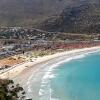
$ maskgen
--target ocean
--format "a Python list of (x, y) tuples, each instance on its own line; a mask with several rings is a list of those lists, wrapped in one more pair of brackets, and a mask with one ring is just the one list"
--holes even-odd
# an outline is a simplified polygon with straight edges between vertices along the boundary
[[(65, 62), (61, 64), (60, 63), (58, 67), (53, 68), (51, 76), (53, 76), (47, 80), (49, 81), (48, 84), (47, 82), (50, 93), (50, 99), (47, 100), (100, 100), (100, 52), (97, 53), (92, 53), (76, 59), (74, 59), (68, 62), (68, 61)], [(45, 86), (47, 86), (46, 84)]]
[(75, 53), (56, 58), (52, 60), (38, 66), (39, 65), (35, 66), (38, 68), (34, 70), (34, 66), (31, 70), (32, 72), (29, 78), (24, 87), (25, 87), (27, 94), (27, 98), (31, 98), (34, 100), (100, 100), (100, 50), (95, 51), (81, 52), (75, 54)]

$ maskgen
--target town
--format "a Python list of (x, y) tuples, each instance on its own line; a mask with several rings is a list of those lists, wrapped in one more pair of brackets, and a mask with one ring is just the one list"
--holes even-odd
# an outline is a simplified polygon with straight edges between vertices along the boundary
[(98, 45), (100, 41), (100, 35), (98, 34), (93, 33), (89, 34), (84, 34), (72, 33), (74, 34), (69, 33), (53, 32), (48, 32), (33, 28), (14, 27), (2, 27), (4, 28), (0, 28), (0, 58), (7, 56), (10, 56), (16, 54), (23, 53), (28, 51), (45, 50), (52, 50), (50, 51), (65, 49), (69, 49), (77, 47), (81, 47), (85, 45), (87, 45), (91, 46), (91, 44), (94, 45)]
[[(1, 62), (1, 67), (0, 69), (6, 69), (12, 66), (13, 65), (17, 64), (21, 62), (26, 61), (26, 57), (27, 59), (29, 55), (29, 61), (33, 54), (33, 57), (43, 56), (46, 55), (53, 54), (57, 52), (61, 52), (67, 50), (72, 50), (77, 48), (81, 48), (97, 46), (100, 45), (100, 35), (98, 34), (93, 33), (91, 34), (84, 34), (72, 33), (74, 34), (69, 33), (53, 32), (48, 32), (33, 28), (14, 27), (13, 27), (2, 27), (4, 28), (0, 28), (0, 59), (2, 63)], [(11, 56), (17, 56), (17, 59), (13, 58), (12, 59), (10, 58), (9, 57), (13, 57)], [(22, 58), (16, 55), (25, 55)], [(13, 60), (13, 63), (11, 65), (10, 62), (12, 62)], [(6, 63), (2, 62), (5, 60)], [(11, 60), (9, 61), (8, 60), (8, 58)], [(10, 63), (7, 63), (7, 61), (9, 62)], [(7, 60), (4, 59), (6, 58)], [(23, 59), (24, 57), (24, 61)]]

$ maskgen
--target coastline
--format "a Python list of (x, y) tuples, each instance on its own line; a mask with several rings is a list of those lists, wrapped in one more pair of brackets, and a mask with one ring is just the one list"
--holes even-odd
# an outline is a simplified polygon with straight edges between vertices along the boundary
[(44, 57), (35, 58), (37, 60), (34, 60), (34, 58), (33, 59), (34, 61), (28, 61), (14, 66), (5, 72), (4, 73), (0, 73), (0, 78), (5, 79), (7, 78), (12, 79), (22, 73), (23, 71), (28, 69), (33, 66), (34, 67), (38, 64), (40, 64), (47, 61), (57, 58), (62, 57), (65, 55), (67, 56), (68, 55), (72, 56), (71, 55), (73, 54), (83, 52), (94, 51), (100, 49), (100, 46), (95, 46), (97, 47), (84, 48), (80, 49), (76, 49), (68, 51), (66, 51), (58, 53), (52, 55), (42, 56)]
[[(71, 60), (76, 59), (83, 57), (89, 53), (91, 53), (95, 52), (100, 51), (100, 46), (96, 46), (98, 47), (85, 48), (81, 49), (77, 49), (69, 51), (65, 51), (60, 53), (58, 53), (51, 55), (46, 56), (38, 58), (33, 62), (26, 62), (22, 64), (15, 66), (14, 69), (12, 69), (9, 71), (5, 73), (1, 74), (0, 75), (1, 78), (7, 78), (12, 79), (16, 82), (15, 83), (21, 84), (24, 88), (26, 92), (27, 96), (27, 98), (34, 97), (35, 99), (36, 100), (45, 100), (48, 96), (48, 98), (51, 98), (50, 95), (46, 96), (44, 90), (42, 89), (45, 84), (46, 86), (45, 82), (46, 84), (47, 79), (51, 77), (51, 78), (54, 77), (51, 72), (53, 68), (59, 66), (59, 64), (61, 64), (65, 62), (67, 62)], [(48, 90), (49, 94), (51, 90)], [(51, 99), (47, 99), (49, 100)]]

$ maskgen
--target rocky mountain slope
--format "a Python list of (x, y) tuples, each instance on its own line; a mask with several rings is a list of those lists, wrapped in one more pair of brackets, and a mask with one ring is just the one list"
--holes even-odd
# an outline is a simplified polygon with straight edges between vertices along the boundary
[(54, 31), (69, 32), (73, 33), (78, 32), (95, 33), (100, 32), (100, 1), (98, 0), (0, 0), (0, 26), (9, 26), (28, 27), (33, 27), (40, 28), (47, 31)]
[(58, 31), (62, 32), (77, 33), (99, 33), (100, 31), (100, 5), (99, 1), (98, 3), (89, 2), (91, 3), (88, 2), (86, 2), (84, 3), (74, 7), (66, 7), (61, 14), (57, 17), (52, 18), (47, 20), (43, 23), (41, 25), (42, 29), (49, 31)]
[(95, 2), (93, 1), (97, 2), (97, 0), (0, 0), (0, 26), (35, 26), (33, 25), (38, 24), (43, 21), (53, 16), (59, 15), (65, 7), (71, 7), (79, 5), (80, 3), (87, 2)]
[(51, 16), (55, 16), (62, 11), (63, 8), (68, 5), (70, 5), (74, 2), (71, 2), (74, 0), (0, 0), (0, 26), (31, 26), (35, 24), (35, 23), (39, 23), (39, 22), (44, 20)]

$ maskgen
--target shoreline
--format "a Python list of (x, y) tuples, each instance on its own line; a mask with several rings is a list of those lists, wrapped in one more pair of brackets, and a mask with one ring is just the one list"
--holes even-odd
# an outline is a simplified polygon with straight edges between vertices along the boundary
[[(38, 64), (40, 64), (47, 61), (60, 57), (64, 57), (62, 56), (67, 55), (65, 56), (70, 55), (77, 53), (83, 52), (87, 51), (86, 52), (93, 50), (92, 51), (99, 49), (100, 49), (100, 46), (95, 46), (97, 47), (84, 48), (80, 49), (76, 49), (68, 51), (66, 51), (58, 53), (52, 55), (42, 56), (44, 57), (35, 58), (37, 60), (34, 61), (30, 61), (19, 64), (12, 67), (10, 69), (3, 73), (0, 73), (0, 78), (4, 79), (8, 78), (9, 79), (13, 79), (13, 78), (18, 76), (20, 74), (25, 70), (26, 70), (32, 66), (34, 67), (35, 66)], [(32, 59), (34, 60), (34, 58)]]
[[(46, 90), (46, 95), (43, 89), (43, 86), (47, 86), (49, 85), (45, 84), (49, 78), (53, 78), (54, 77), (51, 72), (52, 72), (53, 68), (57, 67), (61, 64), (65, 62), (68, 62), (72, 60), (84, 57), (84, 55), (90, 54), (95, 52), (100, 51), (100, 46), (96, 46), (98, 47), (85, 48), (81, 49), (77, 49), (69, 51), (65, 51), (60, 53), (58, 53), (51, 55), (46, 56), (39, 58), (37, 58), (37, 60), (33, 62), (26, 62), (21, 65), (16, 66), (15, 68), (10, 70), (10, 74), (9, 72), (3, 73), (5, 74), (0, 75), (0, 77), (6, 78), (6, 77), (10, 79), (13, 79), (14, 80), (16, 84), (20, 84), (24, 89), (26, 91), (27, 99), (32, 98), (34, 98), (36, 100), (46, 100), (48, 97), (48, 100), (53, 97), (50, 97), (51, 93), (50, 91), (51, 91), (49, 88), (48, 93), (50, 95), (47, 95), (47, 91)], [(30, 67), (25, 67), (25, 66), (29, 66)]]

